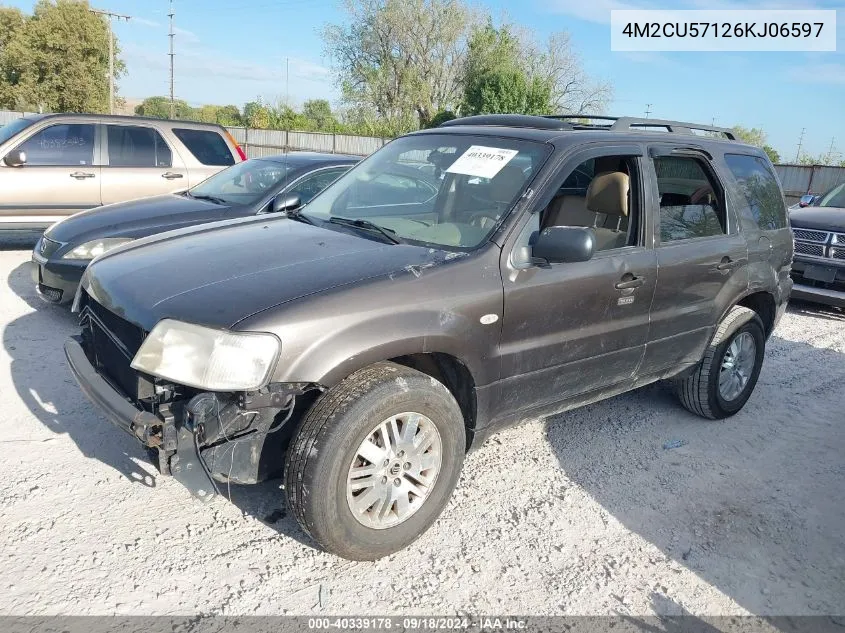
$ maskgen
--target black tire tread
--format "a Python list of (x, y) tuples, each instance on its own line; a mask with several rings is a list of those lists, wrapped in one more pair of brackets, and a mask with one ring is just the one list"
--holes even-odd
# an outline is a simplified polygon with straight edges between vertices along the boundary
[(717, 351), (720, 345), (726, 338), (726, 334), (733, 331), (732, 325), (739, 320), (747, 321), (755, 318), (759, 319), (756, 313), (749, 308), (737, 305), (732, 308), (721, 322), (705, 352), (704, 356), (694, 372), (676, 382), (676, 392), (682, 405), (689, 411), (707, 419), (715, 420), (723, 417), (713, 410), (709, 401), (709, 387), (711, 372), (715, 369), (714, 360)]

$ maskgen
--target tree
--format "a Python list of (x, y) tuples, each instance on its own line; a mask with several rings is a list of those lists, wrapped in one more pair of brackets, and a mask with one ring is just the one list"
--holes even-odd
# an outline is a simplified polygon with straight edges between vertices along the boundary
[(470, 39), (464, 78), (464, 94), (461, 109), (464, 114), (510, 113), (533, 114), (549, 114), (551, 110), (552, 82), (536, 77), (529, 77), (524, 70), (520, 43), (507, 25), (497, 29), (489, 22), (484, 27), (476, 30)]
[[(0, 72), (9, 86), (0, 92), (4, 101), (0, 105), (10, 107), (25, 105), (51, 111), (108, 112), (108, 85), (109, 51), (108, 28), (101, 18), (90, 12), (87, 1), (67, 0), (37, 0), (32, 17), (23, 18), (23, 23), (7, 11), (3, 13), (4, 25), (8, 22), (16, 26), (8, 34), (0, 37), (5, 38), (0, 55)], [(119, 57), (119, 46), (115, 45), (115, 77), (121, 76), (126, 68)]]
[(12, 38), (25, 24), (25, 17), (19, 9), (15, 8), (0, 7), (0, 105), (7, 107), (15, 107), (15, 98), (12, 87), (16, 80), (14, 72), (3, 63), (4, 56), (3, 52), (7, 44)]
[(466, 51), (467, 34), (475, 19), (469, 8), (459, 0), (346, 0), (347, 24), (328, 25), (322, 33), (326, 52), (334, 65), (344, 101), (354, 108), (372, 109), (397, 133), (426, 124), (437, 111), (454, 107), (461, 97), (461, 74)]
[(243, 117), (244, 122), (249, 128), (264, 129), (268, 129), (271, 125), (271, 113), (269, 108), (260, 101), (249, 102), (244, 106)]
[[(170, 101), (169, 97), (161, 96), (155, 96), (144, 99), (142, 103), (135, 107), (135, 112), (137, 115), (164, 119), (170, 119)], [(175, 100), (174, 104), (175, 118), (189, 120), (194, 119), (194, 110), (183, 100)]]
[(454, 112), (447, 110), (443, 110), (434, 115), (429, 123), (428, 127), (433, 128), (437, 127), (446, 122), (457, 118)]
[(767, 144), (762, 147), (763, 151), (767, 154), (771, 162), (774, 164), (780, 163), (781, 159), (779, 154), (774, 148)]
[(331, 110), (331, 107), (328, 101), (323, 99), (314, 99), (304, 102), (302, 109), (302, 116), (312, 125), (314, 129), (321, 131), (333, 131), (337, 126), (337, 121)]
[(768, 155), (771, 162), (775, 164), (780, 162), (780, 155), (774, 148), (767, 144), (767, 135), (761, 128), (747, 128), (737, 125), (732, 128), (733, 132), (740, 141), (761, 148)]

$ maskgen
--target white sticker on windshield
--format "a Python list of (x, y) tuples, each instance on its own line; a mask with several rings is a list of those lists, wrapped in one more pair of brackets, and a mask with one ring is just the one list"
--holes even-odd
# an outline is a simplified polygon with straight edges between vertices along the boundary
[(482, 146), (472, 146), (448, 168), (446, 172), (490, 179), (494, 177), (500, 170), (518, 154), (518, 150), (513, 150)]

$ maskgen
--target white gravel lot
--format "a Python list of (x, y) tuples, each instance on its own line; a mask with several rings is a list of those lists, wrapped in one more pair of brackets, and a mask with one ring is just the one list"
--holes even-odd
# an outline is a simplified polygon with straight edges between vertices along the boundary
[[(111, 426), (81, 394), (66, 367), (61, 344), (77, 327), (68, 310), (40, 304), (29, 277), (29, 240), (6, 241), (0, 248), (0, 393), (3, 413), (0, 417), (0, 614), (392, 614), (415, 613), (627, 614), (831, 614), (845, 612), (845, 314), (804, 304), (792, 307), (769, 343), (766, 361), (756, 392), (742, 413), (724, 422), (704, 422), (682, 409), (663, 386), (654, 386), (549, 420), (535, 421), (501, 433), (469, 457), (453, 500), (433, 529), (407, 550), (375, 563), (350, 563), (314, 549), (286, 510), (279, 482), (231, 489), (231, 496), (203, 506), (176, 482), (157, 474), (134, 439)], [(663, 449), (672, 439), (686, 442), (681, 448)]]

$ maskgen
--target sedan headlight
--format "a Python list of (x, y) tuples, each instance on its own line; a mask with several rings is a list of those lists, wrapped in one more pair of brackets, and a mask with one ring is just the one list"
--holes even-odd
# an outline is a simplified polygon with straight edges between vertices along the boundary
[(91, 260), (105, 252), (125, 243), (132, 241), (132, 238), (102, 238), (104, 239), (93, 240), (78, 246), (64, 255), (62, 259), (83, 260)]
[(132, 361), (132, 368), (185, 385), (212, 391), (244, 391), (257, 389), (266, 383), (280, 352), (280, 342), (276, 336), (266, 333), (239, 333), (215, 329), (168, 319), (159, 322), (145, 339)]

